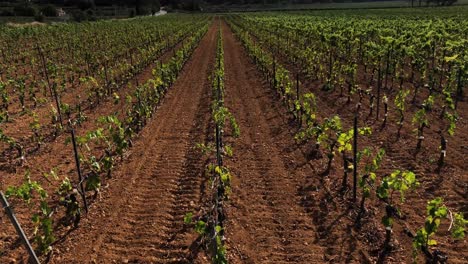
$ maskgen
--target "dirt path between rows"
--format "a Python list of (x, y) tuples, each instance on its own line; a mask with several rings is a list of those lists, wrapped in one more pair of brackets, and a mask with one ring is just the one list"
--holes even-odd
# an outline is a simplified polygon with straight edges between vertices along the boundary
[(241, 128), (241, 137), (233, 143), (234, 155), (233, 161), (228, 164), (234, 176), (231, 197), (227, 210), (226, 237), (232, 263), (320, 263), (326, 260), (325, 249), (316, 243), (317, 233), (300, 202), (301, 198), (298, 191), (302, 181), (308, 173), (314, 173), (309, 170), (295, 170), (294, 162), (301, 162), (301, 153), (290, 149), (295, 145), (288, 131), (288, 126), (278, 113), (277, 102), (273, 101), (270, 90), (263, 84), (259, 73), (246, 55), (240, 43), (235, 38), (227, 24), (223, 23), (226, 81), (226, 105), (235, 116)]
[[(367, 263), (375, 261), (380, 253), (385, 231), (379, 221), (385, 212), (378, 200), (367, 201), (368, 214), (360, 231), (354, 226), (357, 211), (347, 198), (340, 193), (342, 173), (339, 168), (339, 158), (335, 158), (334, 166), (327, 177), (321, 176), (327, 159), (311, 160), (307, 157), (310, 151), (307, 146), (299, 146), (292, 140), (297, 130), (297, 125), (290, 122), (290, 115), (286, 113), (286, 108), (276, 94), (262, 78), (259, 72), (248, 58), (240, 44), (233, 38), (229, 28), (225, 27), (226, 78), (227, 100), (231, 102), (228, 106), (237, 117), (244, 137), (239, 144), (234, 143), (234, 152), (236, 156), (233, 173), (239, 180), (234, 183), (231, 208), (228, 214), (230, 221), (227, 239), (234, 263), (285, 263), (289, 262), (302, 263)], [(396, 168), (411, 168), (421, 179), (425, 189), (407, 195), (407, 204), (402, 206), (403, 215), (408, 215), (408, 220), (400, 221), (394, 227), (394, 238), (396, 247), (391, 256), (387, 256), (386, 263), (411, 262), (412, 242), (405, 230), (408, 225), (412, 231), (424, 224), (426, 201), (437, 196), (446, 196), (446, 204), (452, 208), (467, 208), (463, 199), (466, 195), (463, 178), (454, 163), (446, 170), (455, 176), (441, 184), (439, 189), (434, 189), (432, 184), (426, 189), (427, 183), (435, 177), (442, 178), (427, 170), (429, 165), (402, 154), (413, 145), (412, 140), (411, 145), (406, 142), (397, 144), (399, 149), (389, 148), (383, 164), (393, 171)], [(301, 206), (308, 216), (305, 223), (311, 223), (315, 231), (311, 233), (315, 243), (323, 247), (321, 259), (302, 259), (291, 253), (288, 259), (276, 257), (284, 252), (294, 252), (291, 248), (292, 243), (286, 239), (288, 235), (308, 245), (310, 240), (305, 240), (288, 233), (288, 223), (296, 223), (298, 217), (290, 217), (273, 214), (269, 219), (251, 216), (270, 214), (261, 203), (270, 203), (272, 208), (293, 215), (294, 201)], [(436, 237), (441, 243), (437, 246), (448, 254), (451, 262), (462, 263), (466, 257), (464, 253), (464, 241), (456, 242), (445, 233), (445, 238)], [(321, 115), (328, 116), (339, 112), (344, 120), (352, 120), (345, 113), (347, 108), (336, 103), (337, 99), (323, 96), (315, 89), (319, 95), (318, 108)], [(387, 131), (395, 131), (388, 126), (387, 130), (377, 134), (377, 139), (360, 141), (363, 146), (380, 146), (386, 137), (395, 137)], [(282, 247), (279, 242), (264, 239), (264, 234), (274, 229), (286, 246)], [(245, 156), (247, 160), (264, 160), (265, 164), (261, 164), (259, 173), (254, 173), (250, 163), (242, 161)], [(270, 245), (263, 251), (263, 244)], [(459, 123), (462, 130), (465, 125)], [(292, 246), (295, 250), (301, 246)], [(253, 154), (243, 149), (250, 149)], [(282, 159), (283, 165), (277, 163)], [(311, 87), (307, 84), (300, 87)]]
[(132, 149), (129, 159), (116, 171), (114, 179), (109, 182), (110, 188), (103, 193), (102, 201), (91, 208), (91, 212), (78, 230), (70, 235), (65, 242), (60, 244), (52, 263), (188, 263), (199, 262), (191, 249), (196, 248), (193, 244), (197, 237), (189, 230), (184, 228), (183, 218), (186, 213), (198, 209), (202, 195), (202, 176), (204, 165), (197, 152), (193, 147), (197, 143), (205, 141), (208, 134), (210, 92), (207, 76), (213, 61), (216, 42), (216, 28), (213, 24), (201, 42), (153, 118), (146, 126)]
[[(459, 115), (455, 136), (447, 137), (448, 143), (446, 163), (440, 172), (437, 172), (440, 144), (440, 140), (437, 130), (446, 126), (445, 122), (440, 120), (438, 109), (428, 115), (430, 127), (424, 131), (425, 138), (420, 152), (416, 155), (414, 152), (416, 144), (416, 133), (412, 118), (419, 107), (408, 102), (400, 138), (396, 138), (398, 127), (396, 120), (400, 117), (392, 105), (397, 89), (382, 89), (389, 97), (390, 105), (386, 127), (382, 128), (383, 112), (379, 121), (375, 122), (375, 108), (373, 115), (368, 117), (370, 100), (364, 96), (358, 126), (370, 126), (373, 131), (372, 135), (359, 138), (358, 150), (365, 147), (384, 148), (386, 152), (377, 175), (381, 177), (388, 175), (396, 170), (412, 170), (420, 183), (419, 187), (405, 195), (405, 202), (398, 206), (403, 217), (396, 220), (393, 226), (393, 236), (396, 248), (386, 256), (387, 263), (411, 262), (413, 258), (412, 238), (408, 234), (408, 230), (415, 232), (424, 224), (427, 202), (437, 197), (442, 197), (445, 205), (454, 211), (467, 212), (467, 164), (464, 158), (467, 153), (465, 144), (468, 134), (462, 132), (467, 131), (466, 100), (459, 102), (457, 111)], [(353, 233), (360, 246), (371, 261), (376, 261), (382, 252), (385, 231), (380, 220), (385, 213), (385, 204), (378, 199), (371, 198), (366, 203), (367, 212), (363, 220), (360, 230), (354, 226), (357, 211), (348, 198), (350, 193), (341, 194), (343, 172), (339, 165), (344, 163), (339, 154), (334, 159), (334, 163), (327, 177), (317, 177), (317, 173), (312, 175), (304, 182), (302, 190), (304, 205), (318, 230), (325, 246), (329, 248), (342, 243), (342, 240), (348, 239), (348, 233)], [(350, 103), (346, 103), (346, 96), (339, 96), (339, 92), (322, 91), (320, 81), (310, 79), (301, 73), (300, 80), (300, 88), (301, 94), (313, 92), (316, 96), (318, 112), (322, 118), (338, 115), (345, 128), (352, 128), (355, 104), (358, 100), (358, 94), (353, 95)], [(452, 239), (447, 226), (440, 229), (434, 238), (438, 242), (437, 249), (448, 255), (451, 263), (467, 263), (466, 241)], [(295, 74), (301, 66), (294, 64), (288, 57), (278, 56), (281, 64), (289, 70), (291, 79), (295, 80)], [(312, 159), (308, 163), (322, 172), (326, 165), (323, 159)], [(418, 105), (429, 96), (425, 89), (418, 93), (416, 101)], [(322, 185), (330, 191), (317, 193), (312, 187)], [(333, 260), (340, 262), (348, 259), (346, 251)], [(302, 147), (307, 154), (312, 154), (311, 142)], [(414, 92), (412, 84), (405, 83), (404, 87)], [(361, 79), (366, 76), (360, 76), (358, 83), (363, 84), (369, 82)], [(280, 105), (280, 99), (275, 102)]]
[[(227, 139), (233, 148), (234, 156), (225, 163), (232, 173), (232, 191), (226, 205), (225, 240), (230, 263), (366, 263), (368, 249), (365, 242), (359, 240), (349, 225), (353, 218), (350, 210), (343, 207), (344, 202), (330, 195), (328, 187), (333, 178), (319, 176), (323, 164), (309, 162), (302, 148), (295, 143), (293, 123), (289, 120), (286, 110), (264, 80), (227, 24), (222, 22), (225, 62), (225, 106), (233, 113), (239, 124), (242, 133), (239, 139)], [(70, 232), (55, 245), (50, 263), (211, 263), (197, 245), (197, 235), (183, 224), (183, 217), (188, 212), (198, 212), (205, 194), (204, 188), (207, 184), (202, 176), (207, 162), (194, 147), (198, 143), (207, 143), (212, 136), (210, 107), (211, 91), (209, 78), (214, 64), (218, 21), (214, 21), (153, 117), (135, 140), (128, 157), (115, 171), (100, 199), (91, 205), (90, 212), (82, 221), (79, 228)], [(324, 111), (332, 111), (331, 107), (324, 106)], [(141, 74), (149, 78), (150, 71)]]
[[(26, 156), (25, 166), (21, 166), (17, 161), (10, 161), (4, 157), (0, 157), (0, 186), (4, 191), (7, 186), (19, 186), (24, 180), (25, 172), (30, 168), (31, 179), (38, 182), (52, 195), (51, 200), (56, 201), (60, 198), (54, 195), (61, 181), (55, 181), (48, 182), (42, 175), (54, 168), (58, 176), (67, 176), (72, 180), (76, 179), (75, 163), (73, 161), (73, 154), (71, 146), (64, 143), (69, 135), (68, 133), (63, 133), (54, 140), (43, 144), (40, 149)], [(0, 224), (3, 228), (0, 229), (0, 263), (10, 263), (10, 260), (16, 260), (26, 255), (26, 251), (18, 240), (13, 227), (5, 215), (0, 212)], [(116, 114), (121, 118), (125, 118), (126, 101), (121, 99), (117, 105), (111, 98), (107, 98), (94, 108), (83, 111), (87, 117), (86, 121), (76, 128), (77, 134), (82, 135), (99, 127), (98, 117), (114, 114)], [(152, 77), (152, 71), (157, 63), (161, 62), (167, 63), (174, 53), (172, 48), (158, 56), (158, 62), (153, 62), (142, 71), (115, 92), (121, 98), (125, 98), (129, 95), (133, 95), (133, 91), (137, 82), (144, 83)], [(23, 226), (25, 233), (31, 235), (33, 232), (33, 226), (31, 220), (31, 208), (21, 203), (13, 203), (16, 215), (19, 221)], [(54, 222), (55, 236), (60, 238), (67, 230), (61, 226), (59, 222)], [(174, 49), (178, 50), (183, 45), (179, 42)]]

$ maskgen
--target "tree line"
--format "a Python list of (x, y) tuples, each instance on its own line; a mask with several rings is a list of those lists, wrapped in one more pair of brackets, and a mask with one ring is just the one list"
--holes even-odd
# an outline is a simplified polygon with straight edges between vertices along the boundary
[[(167, 6), (173, 9), (178, 9), (201, 10), (200, 6), (211, 5), (220, 5), (224, 4), (241, 5), (266, 5), (285, 4), (289, 5), (300, 4), (329, 3), (337, 3), (344, 2), (347, 0), (161, 0), (161, 6)], [(408, 0), (409, 4), (413, 7), (422, 6), (444, 6), (451, 5), (458, 0)], [(387, 1), (389, 0), (351, 0), (351, 2), (370, 2)]]

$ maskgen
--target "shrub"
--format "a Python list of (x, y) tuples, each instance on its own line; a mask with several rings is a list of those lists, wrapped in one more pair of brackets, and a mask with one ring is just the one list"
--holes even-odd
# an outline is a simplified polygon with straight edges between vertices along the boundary
[(58, 13), (56, 7), (52, 5), (47, 5), (43, 7), (42, 6), (41, 11), (44, 16), (51, 17), (57, 17), (58, 15)]
[(45, 21), (45, 17), (42, 13), (38, 13), (34, 16), (34, 20), (38, 22), (43, 22)]
[(15, 6), (14, 7), (13, 11), (16, 16), (35, 16), (36, 14), (36, 10), (33, 6), (28, 3), (20, 3)]
[(95, 16), (95, 11), (92, 9), (88, 9), (87, 11), (86, 9), (86, 14), (87, 20), (94, 21), (98, 20), (97, 19), (96, 14)]
[(79, 9), (83, 10), (94, 9), (95, 7), (94, 1), (92, 0), (81, 0), (76, 3), (78, 4), (76, 4)]
[(15, 14), (13, 11), (9, 10), (4, 10), (0, 12), (0, 16), (14, 16)]
[(75, 10), (77, 11), (73, 11), (71, 14), (73, 21), (80, 22), (81, 22), (87, 19), (86, 14), (86, 13), (81, 10)]

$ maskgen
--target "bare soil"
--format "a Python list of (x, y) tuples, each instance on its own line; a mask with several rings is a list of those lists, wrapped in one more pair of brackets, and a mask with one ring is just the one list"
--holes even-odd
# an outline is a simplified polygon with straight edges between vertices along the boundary
[(192, 263), (197, 260), (197, 236), (183, 226), (183, 217), (188, 212), (197, 211), (200, 203), (203, 180), (200, 176), (204, 170), (204, 163), (194, 146), (205, 141), (208, 134), (210, 91), (206, 76), (214, 59), (216, 27), (212, 26), (194, 53), (176, 82), (166, 96), (163, 103), (144, 129), (133, 148), (127, 161), (120, 167), (111, 181), (100, 202), (93, 205), (91, 212), (78, 230), (71, 235), (58, 247), (58, 252), (51, 263), (68, 263), (76, 261), (84, 263), (94, 262), (101, 263)]
[[(382, 128), (383, 110), (383, 102), (379, 120), (375, 121), (375, 109), (372, 117), (366, 119), (369, 106), (368, 98), (363, 101), (359, 126), (370, 126), (373, 132), (372, 136), (359, 138), (359, 149), (369, 146), (375, 149), (385, 147), (386, 153), (383, 164), (377, 174), (382, 177), (397, 169), (414, 171), (420, 184), (416, 190), (408, 194), (405, 202), (401, 207), (402, 219), (396, 219), (393, 232), (393, 250), (384, 256), (384, 263), (412, 263), (412, 241), (408, 234), (413, 233), (423, 226), (426, 213), (426, 203), (437, 197), (442, 197), (446, 205), (452, 210), (467, 213), (468, 168), (464, 158), (467, 153), (466, 142), (467, 136), (466, 101), (460, 102), (458, 107), (459, 119), (455, 136), (447, 138), (450, 142), (446, 153), (450, 153), (445, 165), (440, 172), (436, 171), (440, 141), (436, 131), (444, 127), (444, 123), (438, 119), (439, 113), (437, 109), (429, 114), (431, 127), (425, 130), (425, 138), (421, 152), (415, 153), (416, 137), (411, 120), (414, 112), (418, 110), (417, 105), (409, 105), (400, 138), (396, 139), (397, 129), (396, 120), (398, 120), (396, 111), (392, 108), (394, 95), (384, 87), (384, 91), (389, 97), (390, 110), (387, 125)], [(343, 172), (341, 156), (336, 155), (330, 172), (324, 175), (327, 160), (324, 152), (320, 159), (312, 158), (311, 146), (314, 142), (301, 146), (292, 141), (279, 147), (290, 148), (289, 154), (299, 150), (302, 154), (291, 159), (295, 163), (293, 171), (307, 170), (306, 175), (298, 190), (302, 197), (302, 204), (313, 222), (317, 233), (317, 242), (325, 248), (325, 261), (337, 263), (360, 262), (376, 262), (383, 250), (382, 246), (384, 239), (385, 231), (380, 221), (385, 212), (385, 205), (374, 196), (366, 204), (366, 211), (359, 229), (355, 221), (359, 210), (358, 206), (350, 200), (350, 192), (344, 193), (340, 192)], [(319, 119), (339, 115), (345, 129), (351, 129), (355, 106), (358, 98), (355, 94), (350, 103), (346, 103), (346, 97), (339, 97), (339, 92), (330, 92), (322, 91), (320, 82), (307, 80), (301, 76), (300, 93), (312, 92), (318, 97), (317, 104)], [(270, 111), (276, 111), (268, 121), (270, 130), (274, 129), (275, 133), (289, 133), (290, 140), (298, 132), (297, 123), (292, 121), (292, 117), (281, 104), (280, 96), (270, 88), (264, 95), (255, 97), (258, 104), (264, 104), (262, 111), (265, 115)], [(467, 246), (465, 240), (457, 241), (451, 239), (448, 230), (450, 220), (444, 222), (435, 238), (439, 244), (436, 248), (445, 253), (449, 258), (449, 263), (465, 263), (468, 259), (466, 252)], [(282, 58), (280, 62), (291, 71), (291, 79), (295, 80), (296, 66), (288, 62), (287, 58)], [(416, 102), (420, 104), (427, 95), (427, 91), (420, 91)], [(255, 68), (242, 67), (251, 75), (261, 76)], [(263, 86), (251, 86), (252, 90), (268, 89), (269, 84), (265, 82)], [(250, 124), (257, 125), (260, 112)], [(364, 75), (357, 83), (367, 83)], [(241, 82), (245, 77), (236, 77), (236, 82)], [(419, 262), (424, 263), (424, 256), (419, 256)], [(270, 101), (262, 102), (263, 97), (269, 97)], [(264, 130), (259, 128), (257, 134), (262, 134)], [(272, 136), (277, 144), (281, 141)], [(348, 177), (348, 185), (351, 186), (351, 179)], [(411, 88), (409, 84), (405, 84), (406, 88)]]
[[(25, 172), (30, 169), (31, 177), (32, 181), (38, 181), (52, 195), (60, 183), (54, 181), (50, 184), (41, 176), (54, 168), (60, 177), (66, 176), (76, 183), (77, 175), (73, 155), (73, 150), (71, 145), (66, 145), (65, 141), (71, 135), (64, 133), (52, 141), (42, 146), (36, 151), (27, 156), (24, 164), (20, 164), (18, 160), (12, 161), (3, 156), (0, 160), (0, 186), (19, 186), (23, 181)], [(147, 81), (152, 75), (152, 71), (154, 64), (152, 64), (128, 83), (116, 92), (122, 100), (116, 105), (112, 99), (105, 100), (95, 108), (86, 110), (85, 113), (88, 117), (86, 122), (76, 129), (77, 135), (81, 135), (94, 129), (98, 128), (99, 124), (97, 121), (99, 117), (115, 113), (121, 118), (125, 112), (125, 100), (126, 96), (131, 94), (137, 82), (141, 84)], [(5, 229), (0, 230), (0, 248), (5, 250), (0, 256), (0, 263), (10, 263), (22, 258), (26, 252), (23, 247), (17, 239), (16, 234), (7, 217), (2, 213), (0, 216), (0, 222)], [(22, 204), (15, 208), (16, 213), (19, 220), (27, 234), (32, 234), (32, 228), (30, 219), (31, 215), (31, 209)], [(67, 239), (67, 235), (74, 235), (76, 230), (68, 230), (63, 228), (56, 222), (56, 229), (58, 241), (57, 244), (58, 251), (53, 256), (59, 255), (61, 251), (60, 246), (63, 241)], [(164, 64), (175, 53), (171, 50), (159, 58)], [(181, 107), (180, 111), (183, 111), (184, 104), (177, 103), (182, 95), (178, 95), (173, 99), (174, 103)], [(189, 85), (183, 84), (181, 89), (188, 89)], [(92, 203), (90, 211), (92, 216), (94, 206)], [(99, 200), (106, 195), (107, 190), (104, 190), (102, 196)], [(142, 142), (146, 142), (146, 137), (142, 136)], [(112, 184), (112, 180), (107, 182), (110, 187)], [(87, 232), (83, 229), (77, 229), (81, 232)], [(196, 83), (190, 80), (189, 84)], [(121, 188), (117, 193), (123, 192)], [(146, 144), (141, 147), (146, 149)], [(137, 155), (143, 156), (143, 152)], [(129, 169), (129, 171), (134, 171), (134, 169)], [(98, 200), (96, 204), (101, 204)], [(130, 151), (126, 156), (132, 153)], [(175, 47), (176, 50), (180, 45)], [(170, 98), (171, 91), (168, 95)], [(209, 105), (209, 101), (205, 104)], [(122, 184), (126, 183), (124, 180)]]
[[(384, 212), (384, 205), (374, 197), (369, 200), (360, 228), (356, 226), (357, 205), (350, 200), (350, 193), (340, 193), (342, 173), (340, 157), (336, 157), (329, 175), (322, 175), (327, 158), (310, 159), (310, 146), (297, 144), (294, 139), (298, 127), (277, 95), (268, 85), (226, 23), (222, 22), (225, 62), (225, 104), (237, 119), (241, 132), (240, 138), (227, 142), (233, 146), (234, 157), (225, 161), (233, 176), (231, 192), (226, 207), (225, 238), (230, 263), (375, 263), (381, 251), (385, 232), (380, 220)], [(203, 176), (207, 160), (193, 147), (198, 143), (206, 143), (212, 139), (210, 104), (211, 90), (209, 78), (214, 62), (218, 21), (215, 20), (152, 118), (135, 141), (124, 162), (118, 166), (98, 199), (90, 206), (90, 212), (82, 221), (79, 228), (60, 233), (50, 263), (211, 263), (200, 247), (197, 235), (182, 222), (187, 212), (197, 212), (203, 204), (206, 180)], [(410, 169), (416, 172), (421, 186), (406, 197), (407, 201), (401, 208), (404, 218), (396, 220), (393, 232), (394, 250), (385, 256), (384, 263), (410, 263), (412, 250), (408, 230), (414, 232), (424, 224), (426, 201), (441, 195), (449, 207), (467, 213), (467, 166), (463, 159), (467, 153), (466, 102), (460, 102), (459, 109), (461, 117), (457, 130), (458, 136), (449, 139), (447, 166), (440, 172), (436, 172), (433, 160), (438, 158), (438, 138), (433, 129), (428, 131), (421, 153), (414, 155), (413, 150), (416, 143), (408, 115), (399, 140), (395, 141), (396, 127), (389, 119), (387, 127), (379, 131), (380, 122), (362, 121), (360, 125), (372, 125), (375, 132), (371, 137), (360, 140), (362, 146), (384, 147), (388, 151), (378, 175), (385, 175), (396, 169)], [(64, 135), (48, 145), (27, 162), (40, 172), (57, 166), (61, 175), (75, 175), (71, 149), (63, 149)], [(337, 95), (320, 91), (316, 83), (302, 80), (301, 92), (313, 91), (319, 97), (318, 104), (322, 118), (339, 113), (346, 128), (351, 126), (352, 106), (348, 105)], [(26, 262), (21, 256), (25, 253), (6, 217), (0, 213), (0, 224), (5, 227), (0, 232), (0, 263)], [(447, 237), (447, 225), (443, 224), (436, 238), (439, 242), (438, 248), (449, 255), (449, 263), (468, 263), (467, 241), (455, 241)], [(109, 101), (103, 104), (78, 132), (93, 128), (97, 117), (123, 107)], [(4, 184), (19, 183), (25, 169), (15, 169), (8, 173), (5, 167), (0, 172)], [(27, 208), (17, 208), (20, 221), (27, 222)], [(396, 115), (391, 113), (389, 118), (395, 121)], [(34, 178), (40, 178), (40, 173), (35, 173)], [(435, 119), (434, 126), (440, 125)]]
[[(361, 250), (355, 239), (349, 236), (330, 245), (320, 242), (320, 231), (309, 216), (307, 208), (304, 203), (303, 184), (310, 177), (317, 174), (310, 165), (300, 166), (307, 163), (302, 150), (297, 147), (290, 130), (292, 125), (285, 115), (285, 109), (277, 100), (274, 94), (262, 80), (261, 75), (246, 55), (244, 50), (227, 25), (223, 23), (226, 71), (226, 105), (236, 117), (241, 129), (241, 137), (233, 143), (234, 157), (231, 166), (234, 177), (230, 204), (227, 210), (228, 220), (226, 225), (228, 250), (232, 263), (319, 263), (336, 261), (338, 256), (356, 262), (362, 262)], [(321, 186), (309, 187), (318, 196)]]

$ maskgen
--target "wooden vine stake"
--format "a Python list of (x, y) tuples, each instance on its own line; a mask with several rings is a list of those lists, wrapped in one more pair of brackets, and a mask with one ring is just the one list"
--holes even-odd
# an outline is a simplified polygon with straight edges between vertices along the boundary
[[(296, 75), (296, 99), (299, 103), (300, 97), (300, 89), (299, 76), (299, 72), (297, 72)], [(299, 130), (302, 126), (302, 107), (301, 107), (298, 114), (298, 121)], [(293, 110), (294, 112), (295, 105), (293, 106)]]
[(436, 170), (440, 171), (444, 164), (445, 156), (446, 158), (447, 145), (447, 141), (444, 136), (442, 130), (440, 133), (440, 139), (441, 143), (440, 148), (440, 154), (438, 162), (438, 169)]
[(274, 56), (273, 57), (273, 79), (272, 81), (273, 89), (277, 90), (276, 89), (277, 84), (276, 81), (276, 60)]
[(378, 75), (377, 80), (378, 78), (377, 85), (377, 97), (376, 114), (376, 120), (380, 119), (379, 118), (380, 111), (381, 89), (381, 71), (380, 62), (379, 64)]
[(74, 156), (77, 169), (78, 176), (79, 180), (80, 190), (81, 197), (82, 197), (86, 213), (88, 213), (88, 206), (87, 202), (84, 188), (83, 183), (83, 178), (81, 173), (80, 164), (77, 146), (76, 144), (75, 133), (74, 129), (72, 125), (71, 121), (68, 122), (74, 151)]
[(41, 58), (42, 66), (43, 64), (44, 75), (47, 81), (47, 83), (51, 96), (53, 96), (55, 100), (56, 105), (61, 128), (63, 128), (63, 124), (61, 112), (60, 104), (57, 92), (56, 87), (55, 85), (51, 85), (49, 75), (48, 73), (46, 59), (39, 45), (37, 45), (37, 49), (39, 54)]
[(29, 241), (20, 224), (17, 220), (15, 215), (14, 214), (13, 210), (9, 204), (8, 201), (4, 195), (0, 190), (1, 201), (3, 208), (8, 216), (15, 229), (26, 248), (30, 257), (29, 262), (33, 264), (38, 264), (40, 263)]
[[(223, 166), (222, 154), (221, 153), (222, 144), (221, 133), (221, 129), (218, 123), (216, 123), (216, 149), (217, 163), (219, 167)], [(218, 75), (217, 89), (218, 99), (218, 104), (220, 104), (221, 93), (220, 88), (220, 79)]]
[(358, 142), (357, 144), (358, 132), (358, 119), (360, 107), (360, 104), (357, 104), (356, 110), (354, 115), (353, 130), (353, 201), (357, 201), (357, 148)]

